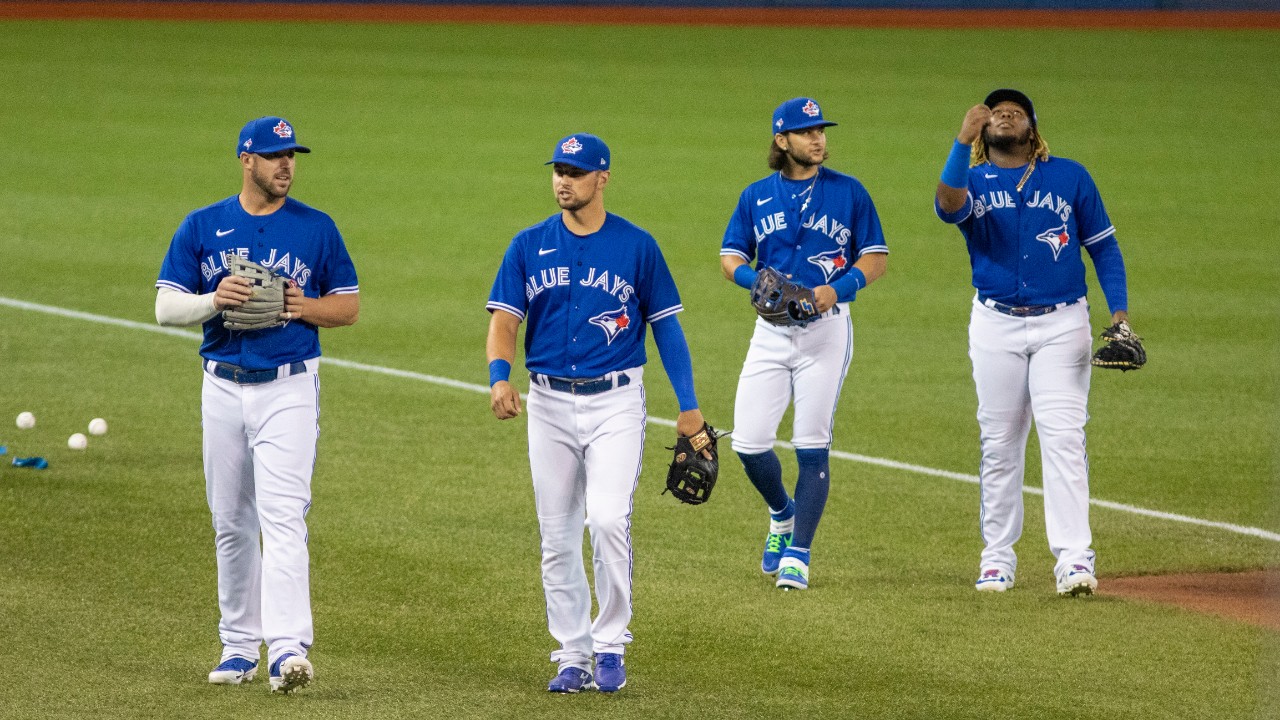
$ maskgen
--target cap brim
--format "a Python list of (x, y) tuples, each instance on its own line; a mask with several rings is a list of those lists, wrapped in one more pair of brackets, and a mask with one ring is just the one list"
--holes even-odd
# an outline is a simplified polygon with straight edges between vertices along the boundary
[(284, 144), (262, 147), (250, 150), (242, 150), (241, 152), (247, 152), (251, 154), (257, 154), (261, 155), (288, 150), (292, 150), (302, 153), (311, 153), (310, 148), (294, 143), (284, 143)]
[(543, 164), (545, 165), (560, 164), (566, 164), (590, 172), (605, 170), (608, 168), (594, 167), (584, 162), (578, 160), (566, 158), (555, 158)]
[(817, 121), (810, 123), (791, 126), (784, 130), (781, 130), (777, 132), (790, 132), (818, 127), (838, 126), (837, 122), (825, 121)]

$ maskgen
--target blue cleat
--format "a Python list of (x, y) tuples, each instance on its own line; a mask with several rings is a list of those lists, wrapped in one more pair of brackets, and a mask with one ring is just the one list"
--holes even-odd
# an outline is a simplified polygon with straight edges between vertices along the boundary
[(809, 580), (809, 562), (810, 556), (809, 551), (790, 547), (785, 550), (779, 563), (780, 572), (776, 583), (776, 587), (786, 590), (796, 589), (803, 590), (808, 588)]
[(271, 665), (269, 673), (270, 691), (286, 694), (308, 685), (314, 677), (314, 670), (312, 665), (309, 661), (293, 652), (286, 652)]
[(602, 692), (609, 693), (619, 691), (626, 683), (626, 673), (622, 655), (615, 653), (598, 653), (596, 657), (596, 686)]
[(591, 672), (575, 667), (567, 667), (559, 672), (557, 676), (551, 680), (548, 686), (548, 692), (570, 694), (577, 693), (583, 690), (590, 690), (593, 686)]
[(233, 657), (221, 662), (207, 677), (210, 684), (235, 685), (251, 682), (256, 675), (258, 663), (241, 657)]

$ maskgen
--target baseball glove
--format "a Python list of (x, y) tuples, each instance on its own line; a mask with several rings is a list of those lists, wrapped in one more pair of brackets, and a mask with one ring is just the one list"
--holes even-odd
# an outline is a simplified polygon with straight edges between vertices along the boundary
[(229, 257), (231, 274), (248, 279), (252, 288), (252, 296), (239, 307), (231, 308), (223, 312), (224, 325), (226, 329), (245, 331), (266, 329), (284, 325), (285, 321), (281, 317), (285, 307), (284, 293), (288, 280), (259, 264), (232, 254)]
[(1148, 359), (1140, 337), (1134, 334), (1127, 322), (1122, 321), (1111, 326), (1102, 332), (1100, 337), (1108, 342), (1092, 355), (1092, 365), (1105, 368), (1118, 369), (1124, 371), (1140, 369)]
[(790, 280), (776, 270), (767, 267), (757, 273), (757, 277), (751, 289), (751, 302), (760, 317), (773, 325), (786, 327), (791, 326), (803, 327), (819, 317), (813, 290)]
[[(664, 494), (669, 491), (681, 502), (694, 505), (701, 504), (708, 499), (718, 477), (717, 432), (709, 425), (704, 422), (703, 428), (692, 437), (678, 436), (676, 446), (667, 449), (674, 450), (674, 456), (668, 472)], [(702, 450), (708, 451), (711, 456), (710, 460), (703, 456)]]

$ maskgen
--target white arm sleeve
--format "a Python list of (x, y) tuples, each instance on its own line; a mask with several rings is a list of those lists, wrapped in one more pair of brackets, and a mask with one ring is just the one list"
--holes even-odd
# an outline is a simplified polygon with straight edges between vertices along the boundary
[(163, 326), (188, 326), (202, 323), (219, 314), (214, 305), (214, 293), (210, 293), (198, 295), (180, 292), (169, 288), (159, 288), (157, 296), (155, 309), (157, 322)]

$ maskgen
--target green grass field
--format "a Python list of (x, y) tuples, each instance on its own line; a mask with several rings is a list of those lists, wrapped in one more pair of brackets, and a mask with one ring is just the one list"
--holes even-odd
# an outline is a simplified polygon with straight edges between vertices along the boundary
[[(1016, 85), (1032, 95), (1051, 149), (1088, 165), (1103, 192), (1129, 267), (1132, 318), (1152, 357), (1143, 372), (1094, 374), (1089, 439), (1094, 497), (1277, 533), (1277, 340), (1280, 333), (1275, 182), (1280, 35), (1258, 32), (1010, 32), (113, 22), (1, 22), (0, 297), (151, 324), (158, 265), (184, 213), (238, 191), (234, 137), (247, 118), (282, 113), (315, 152), (300, 159), (293, 195), (335, 217), (361, 273), (362, 319), (355, 327), (321, 333), (327, 357), (483, 384), (486, 295), (510, 236), (554, 211), (544, 161), (557, 137), (582, 129), (603, 135), (615, 153), (607, 206), (655, 233), (680, 285), (702, 407), (714, 424), (727, 426), (753, 317), (740, 290), (720, 278), (717, 253), (726, 220), (742, 186), (763, 174), (769, 114), (783, 98), (813, 94), (833, 121), (830, 166), (860, 176), (876, 201), (892, 251), (889, 273), (855, 303), (857, 348), (837, 420), (836, 450), (973, 474), (979, 455), (966, 335), (970, 276), (961, 237), (931, 213), (936, 177), (965, 110), (995, 86)], [(816, 542), (811, 591), (781, 595), (755, 569), (766, 516), (731, 455), (711, 504), (691, 509), (659, 495), (671, 430), (652, 425), (634, 519), (636, 592), (628, 686), (620, 695), (548, 696), (549, 654), (523, 421), (495, 422), (482, 393), (331, 365), (323, 371), (322, 436), (310, 519), (318, 681), (295, 698), (270, 697), (262, 679), (245, 688), (211, 688), (204, 677), (219, 654), (212, 533), (202, 490), (196, 340), (0, 305), (0, 442), (13, 455), (46, 455), (49, 471), (0, 467), (0, 718), (847, 718), (1273, 718), (1280, 712), (1280, 636), (1242, 623), (1103, 596), (1074, 602), (1055, 597), (1038, 496), (1029, 496), (1017, 589), (993, 598), (972, 591), (979, 548), (976, 485), (835, 459), (831, 500)], [(1280, 542), (1097, 507), (1093, 519), (1100, 577), (1263, 567), (1280, 563)], [(676, 403), (651, 347), (650, 414), (673, 419)], [(113, 427), (81, 454), (65, 449), (65, 438), (99, 415)], [(22, 409), (36, 412), (38, 427), (20, 432), (8, 423)], [(1039, 455), (1033, 439), (1027, 484), (1038, 485)], [(1095, 326), (1107, 315), (1093, 284)]]

